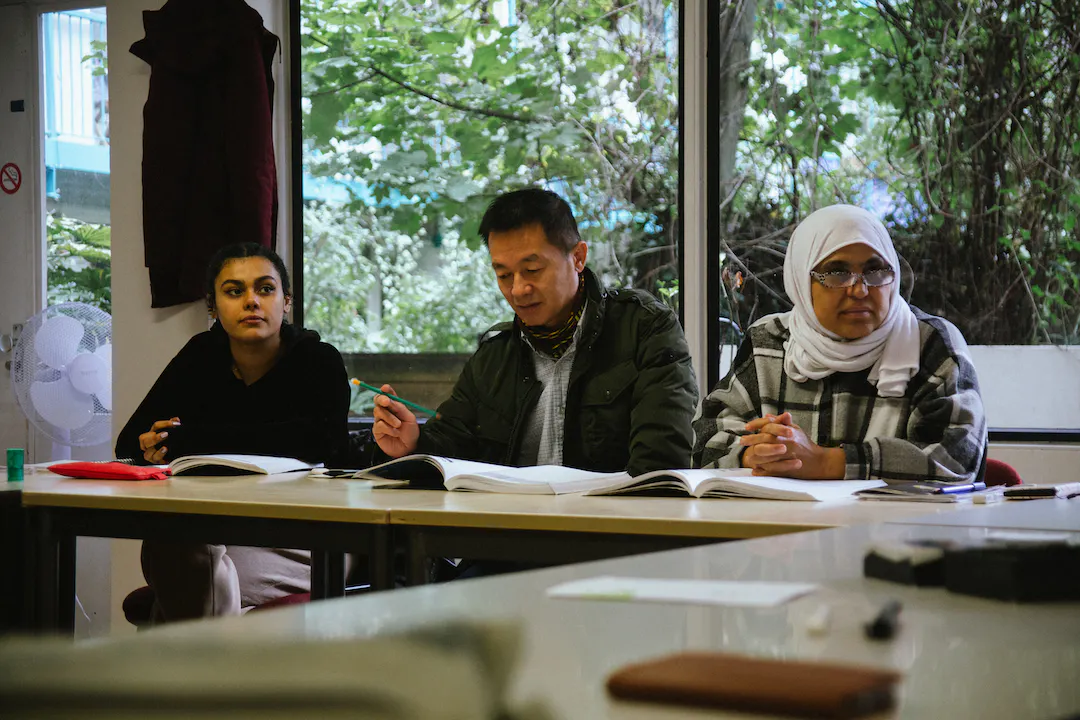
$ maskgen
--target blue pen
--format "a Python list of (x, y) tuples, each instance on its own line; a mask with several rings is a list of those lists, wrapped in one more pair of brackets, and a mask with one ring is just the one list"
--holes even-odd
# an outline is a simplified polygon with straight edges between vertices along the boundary
[(939, 494), (956, 494), (967, 493), (984, 490), (986, 487), (984, 482), (977, 482), (970, 484), (956, 485), (940, 488), (936, 492)]

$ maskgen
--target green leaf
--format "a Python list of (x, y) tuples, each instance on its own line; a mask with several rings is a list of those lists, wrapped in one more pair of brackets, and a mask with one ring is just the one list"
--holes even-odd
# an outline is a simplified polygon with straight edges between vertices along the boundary
[(487, 74), (499, 61), (499, 49), (494, 45), (488, 45), (479, 47), (474, 51), (471, 66), (471, 70), (478, 75), (483, 76)]
[(462, 179), (455, 182), (449, 183), (446, 188), (446, 194), (452, 199), (458, 202), (464, 202), (481, 190), (481, 186), (471, 180), (466, 179)]
[(330, 139), (337, 135), (337, 128), (345, 108), (346, 99), (336, 93), (329, 93), (311, 97), (311, 110), (305, 121), (305, 134), (314, 138), (317, 143), (324, 145), (328, 144)]

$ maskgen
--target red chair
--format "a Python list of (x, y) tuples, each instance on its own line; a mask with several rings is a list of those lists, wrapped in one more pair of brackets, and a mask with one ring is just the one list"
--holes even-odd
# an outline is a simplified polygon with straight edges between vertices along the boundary
[(987, 458), (984, 478), (984, 482), (988, 487), (998, 485), (1013, 486), (1022, 484), (1022, 481), (1017, 471), (1010, 465), (1002, 461), (991, 458)]

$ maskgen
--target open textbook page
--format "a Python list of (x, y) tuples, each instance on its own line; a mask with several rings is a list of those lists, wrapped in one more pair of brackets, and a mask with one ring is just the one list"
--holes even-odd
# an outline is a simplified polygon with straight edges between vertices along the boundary
[(312, 469), (313, 464), (293, 458), (256, 455), (222, 454), (210, 454), (212, 455), (184, 456), (171, 462), (168, 467), (173, 475), (208, 475), (275, 474)]
[(466, 491), (525, 494), (561, 494), (580, 493), (628, 479), (628, 473), (601, 473), (560, 466), (546, 465), (527, 467), (514, 467), (428, 455), (411, 455), (341, 477), (394, 481), (413, 487)]
[(655, 471), (586, 491), (590, 495), (629, 494), (682, 494), (703, 498), (742, 498), (811, 501), (827, 501), (850, 497), (860, 491), (885, 485), (881, 480), (804, 480), (765, 476), (753, 476), (749, 468), (733, 469), (688, 469)]

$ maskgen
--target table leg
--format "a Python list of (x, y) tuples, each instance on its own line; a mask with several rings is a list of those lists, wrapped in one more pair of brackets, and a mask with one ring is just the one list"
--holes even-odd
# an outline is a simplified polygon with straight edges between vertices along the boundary
[(371, 587), (373, 591), (392, 589), (394, 585), (393, 569), (394, 559), (394, 548), (391, 539), (391, 530), (389, 526), (376, 526), (371, 529), (371, 535), (367, 557)]
[(345, 553), (340, 551), (318, 550), (312, 550), (311, 555), (312, 568), (311, 579), (311, 592), (313, 600), (341, 597), (345, 595)]
[(61, 593), (69, 591), (74, 594), (74, 579), (66, 580), (61, 577), (61, 564), (65, 575), (70, 569), (73, 577), (73, 565), (71, 561), (75, 550), (66, 546), (62, 554), (60, 540), (54, 532), (51, 514), (47, 509), (41, 508), (28, 511), (30, 540), (28, 544), (32, 549), (31, 573), (33, 590), (30, 599), (35, 631), (42, 632), (62, 630), (73, 623), (73, 614), (66, 624), (63, 620), (61, 607), (70, 607), (72, 601), (61, 602)]
[(21, 504), (21, 492), (17, 491), (0, 492), (0, 546), (4, 549), (0, 559), (0, 577), (4, 578), (11, 591), (0, 593), (0, 635), (12, 632), (29, 632), (33, 627), (32, 609), (33, 605), (31, 538), (27, 524), (27, 518)]
[(77, 537), (64, 535), (56, 538), (57, 556), (57, 605), (56, 628), (62, 633), (74, 636), (75, 628), (76, 582), (76, 559)]
[(407, 558), (407, 586), (423, 585), (429, 583), (427, 543), (423, 531), (418, 529), (409, 528), (405, 534), (405, 539)]

